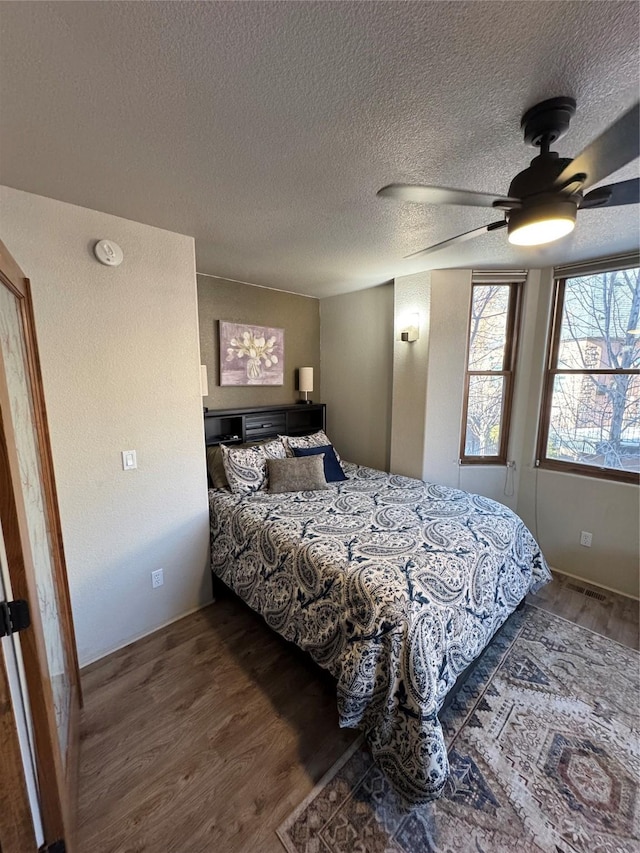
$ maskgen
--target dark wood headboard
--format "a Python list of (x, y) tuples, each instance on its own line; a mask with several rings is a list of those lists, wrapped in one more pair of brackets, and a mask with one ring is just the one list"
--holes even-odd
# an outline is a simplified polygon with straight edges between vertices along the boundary
[(225, 443), (242, 443), (277, 437), (279, 435), (306, 435), (326, 428), (326, 405), (322, 403), (302, 404), (215, 410), (209, 410), (204, 413), (205, 444), (209, 446)]

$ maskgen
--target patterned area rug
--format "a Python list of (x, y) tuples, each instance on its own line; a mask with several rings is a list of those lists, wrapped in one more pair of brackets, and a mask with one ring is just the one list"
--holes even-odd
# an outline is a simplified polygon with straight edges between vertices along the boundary
[(537, 608), (529, 607), (513, 616), (487, 650), (450, 709), (442, 717), (452, 771), (445, 793), (437, 802), (411, 809), (403, 807), (360, 740), (344, 755), (277, 832), (289, 853), (538, 853), (636, 853), (640, 848), (640, 774), (638, 653)]

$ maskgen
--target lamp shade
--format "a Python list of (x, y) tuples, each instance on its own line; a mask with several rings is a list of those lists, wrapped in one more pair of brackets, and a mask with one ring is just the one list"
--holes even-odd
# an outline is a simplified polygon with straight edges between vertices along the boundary
[(299, 370), (299, 392), (313, 392), (313, 367), (301, 367)]
[(201, 396), (204, 397), (208, 396), (208, 386), (207, 365), (200, 365), (200, 376), (201, 392)]

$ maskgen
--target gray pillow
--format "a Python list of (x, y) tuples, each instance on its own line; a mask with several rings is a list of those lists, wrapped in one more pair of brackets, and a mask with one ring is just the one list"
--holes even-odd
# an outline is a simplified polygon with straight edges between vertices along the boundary
[(301, 491), (324, 490), (329, 489), (324, 472), (324, 454), (314, 456), (297, 458), (267, 459), (269, 487), (270, 493), (279, 493)]
[(207, 447), (207, 465), (209, 477), (213, 488), (218, 489), (228, 489), (229, 485), (224, 468), (221, 447), (220, 445)]

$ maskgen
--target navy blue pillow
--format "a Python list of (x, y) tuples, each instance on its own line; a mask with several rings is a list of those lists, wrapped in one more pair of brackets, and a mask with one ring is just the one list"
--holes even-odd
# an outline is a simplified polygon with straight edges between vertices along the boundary
[(303, 448), (291, 448), (295, 457), (300, 457), (324, 454), (324, 468), (325, 478), (327, 482), (333, 482), (342, 481), (347, 479), (336, 456), (334, 449), (332, 445)]

